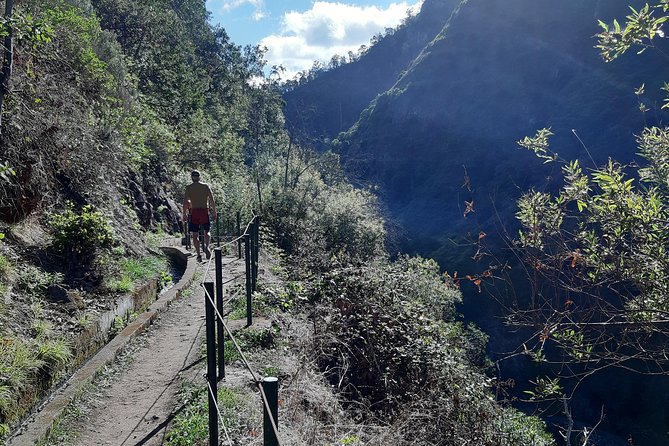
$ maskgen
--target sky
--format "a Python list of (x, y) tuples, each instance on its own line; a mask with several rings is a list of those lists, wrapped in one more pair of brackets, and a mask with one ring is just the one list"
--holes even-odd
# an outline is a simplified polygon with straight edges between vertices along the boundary
[(268, 51), (265, 57), (269, 66), (282, 65), (286, 70), (284, 77), (291, 78), (298, 72), (310, 68), (315, 60), (327, 63), (334, 54), (345, 55), (350, 51), (356, 52), (361, 45), (368, 45), (371, 37), (387, 28), (397, 26), (406, 16), (409, 9), (417, 14), (423, 0), (352, 0), (338, 1), (288, 0), (207, 0), (206, 5), (211, 14), (211, 24), (223, 26), (233, 42), (239, 45), (261, 45), (267, 47)]

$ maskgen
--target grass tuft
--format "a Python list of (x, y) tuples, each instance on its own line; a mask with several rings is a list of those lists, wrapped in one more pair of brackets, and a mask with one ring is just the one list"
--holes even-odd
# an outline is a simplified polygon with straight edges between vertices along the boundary
[[(188, 446), (201, 443), (208, 438), (208, 425), (207, 392), (205, 388), (196, 388), (195, 386), (185, 389), (185, 400), (189, 402), (186, 407), (176, 418), (166, 437), (166, 446)], [(221, 387), (218, 391), (218, 404), (224, 423), (230, 431), (239, 430), (241, 425), (240, 410), (242, 399), (235, 390)]]
[(52, 324), (48, 321), (41, 319), (34, 319), (31, 324), (31, 329), (32, 333), (35, 338), (45, 338), (51, 335), (53, 330)]
[(133, 283), (131, 279), (127, 276), (123, 276), (119, 278), (113, 278), (108, 280), (106, 285), (109, 290), (113, 292), (124, 293), (130, 292), (133, 288)]
[(62, 340), (46, 340), (48, 341), (38, 342), (37, 349), (37, 357), (53, 369), (66, 365), (71, 360), (72, 356), (70, 347), (66, 341)]
[(5, 337), (7, 338), (0, 338), (0, 420), (8, 422), (13, 420), (19, 415), (19, 408), (17, 404), (23, 391), (31, 386), (33, 381), (34, 376), (45, 363), (38, 358), (32, 346), (18, 339)]
[(12, 268), (12, 264), (10, 260), (5, 256), (0, 254), (0, 279), (7, 279), (10, 272)]
[(3, 432), (6, 427), (18, 419), (24, 411), (20, 403), (27, 393), (33, 392), (39, 376), (46, 369), (52, 377), (66, 366), (73, 357), (68, 343), (64, 340), (48, 339), (46, 335), (50, 328), (49, 324), (40, 320), (34, 320), (32, 328), (40, 334), (37, 339), (31, 342), (26, 342), (18, 338), (10, 337), (0, 338), (0, 419), (4, 424), (0, 425), (0, 439), (4, 436)]
[(0, 385), (0, 412), (7, 413), (5, 412), (9, 411), (13, 403), (13, 399), (11, 389), (8, 385)]
[(108, 289), (114, 292), (126, 293), (133, 290), (135, 284), (150, 278), (159, 277), (161, 281), (164, 281), (166, 276), (171, 278), (168, 272), (168, 264), (165, 258), (154, 256), (149, 256), (139, 259), (130, 258), (120, 260), (119, 265), (119, 270), (115, 276), (110, 278), (105, 282)]
[[(275, 344), (276, 332), (273, 328), (263, 329), (252, 329), (236, 332), (236, 338), (239, 345), (243, 352), (272, 348)], [(228, 364), (242, 359), (241, 356), (230, 339), (225, 342), (225, 363)]]

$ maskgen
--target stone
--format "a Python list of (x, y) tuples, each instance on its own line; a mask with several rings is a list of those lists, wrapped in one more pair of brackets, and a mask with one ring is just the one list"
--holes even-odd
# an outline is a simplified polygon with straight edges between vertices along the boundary
[(59, 303), (72, 303), (73, 300), (67, 290), (63, 287), (59, 285), (51, 285), (46, 289), (47, 296), (51, 301)]

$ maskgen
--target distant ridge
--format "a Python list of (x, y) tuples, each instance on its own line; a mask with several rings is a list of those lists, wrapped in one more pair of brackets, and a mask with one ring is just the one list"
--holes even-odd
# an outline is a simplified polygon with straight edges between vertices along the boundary
[[(606, 65), (594, 49), (598, 18), (607, 21), (627, 15), (627, 2), (594, 2), (587, 0), (494, 0), (434, 1), (426, 0), (419, 15), (402, 29), (382, 39), (355, 63), (341, 66), (285, 94), (288, 125), (299, 126), (315, 138), (332, 138), (343, 129), (335, 145), (353, 176), (379, 186), (380, 193), (391, 214), (406, 228), (409, 238), (442, 238), (472, 230), (473, 221), (492, 226), (493, 198), (505, 224), (512, 224), (516, 196), (531, 187), (546, 187), (546, 177), (560, 173), (540, 164), (532, 155), (516, 148), (516, 141), (544, 126), (553, 128), (552, 147), (565, 158), (584, 157), (583, 147), (571, 131), (576, 130), (599, 164), (612, 156), (624, 162), (634, 158), (636, 133), (645, 125), (633, 90), (646, 81), (647, 105), (655, 109), (645, 119), (656, 122), (664, 116), (653, 104), (659, 100), (661, 82), (669, 77), (666, 63), (650, 51), (640, 56), (631, 54)], [(475, 213), (463, 219), (464, 200), (476, 202)], [(474, 191), (470, 192), (462, 188), (465, 168)], [(299, 123), (292, 109), (301, 109)]]
[(443, 29), (444, 21), (459, 4), (461, 0), (425, 0), (420, 13), (406, 25), (392, 34), (386, 36), (373, 46), (358, 60), (319, 74), (315, 79), (285, 93), (286, 106), (284, 111), (288, 122), (298, 132), (306, 131), (313, 136), (320, 138), (335, 138), (339, 132), (348, 130), (358, 119), (359, 115), (378, 94), (382, 93), (393, 86), (406, 68), (434, 38)]

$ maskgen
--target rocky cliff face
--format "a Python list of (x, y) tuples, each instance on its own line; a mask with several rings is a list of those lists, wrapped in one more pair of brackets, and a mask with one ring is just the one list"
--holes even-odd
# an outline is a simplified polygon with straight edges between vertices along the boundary
[(130, 172), (126, 179), (127, 183), (125, 190), (126, 200), (131, 203), (137, 215), (140, 224), (147, 230), (156, 230), (160, 225), (165, 230), (177, 233), (181, 232), (181, 207), (173, 199), (174, 195), (171, 190), (173, 185), (163, 167), (156, 166), (146, 168), (142, 173)]

